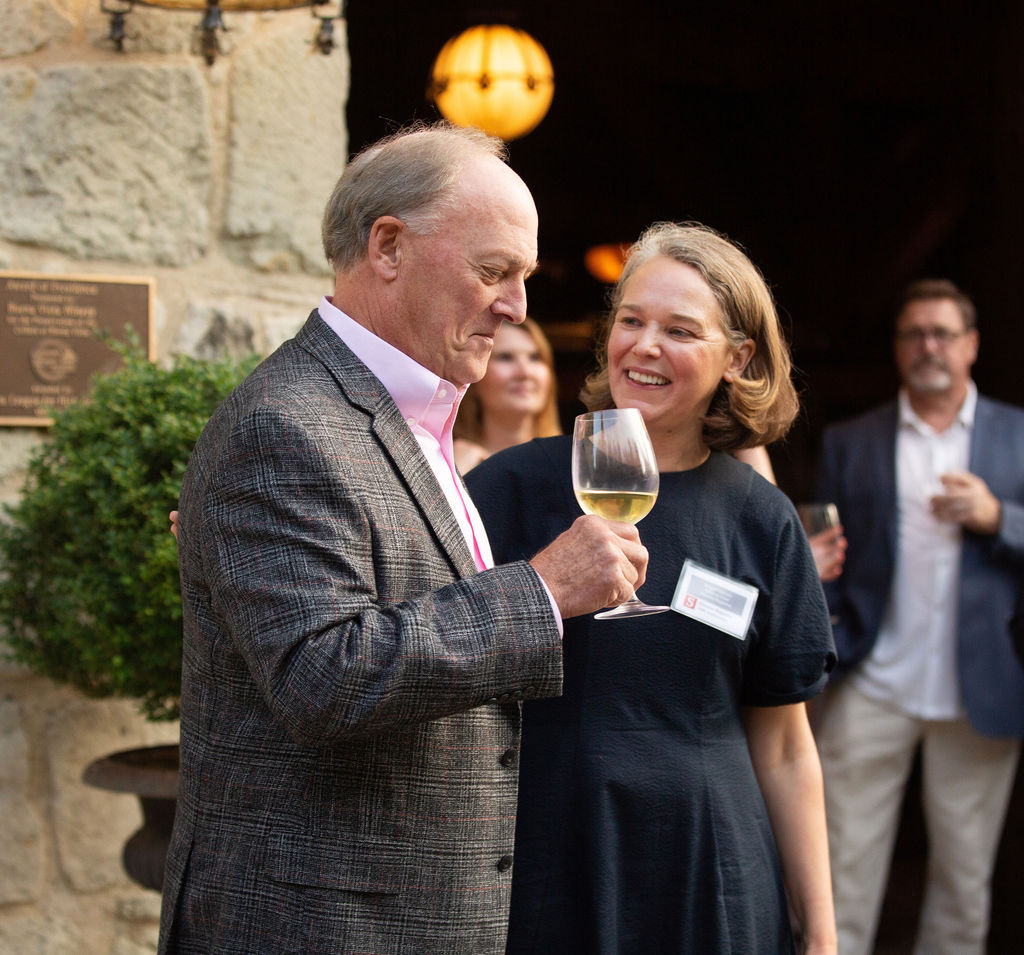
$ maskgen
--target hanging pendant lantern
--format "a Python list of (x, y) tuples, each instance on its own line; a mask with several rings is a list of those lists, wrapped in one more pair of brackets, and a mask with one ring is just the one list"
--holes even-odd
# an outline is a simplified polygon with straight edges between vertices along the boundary
[(523, 136), (537, 126), (547, 113), (553, 96), (554, 80), (551, 62), (544, 48), (527, 32), (505, 25), (476, 25), (446, 42), (432, 68), (430, 94), (443, 116), (457, 125), (474, 126), (507, 141)]

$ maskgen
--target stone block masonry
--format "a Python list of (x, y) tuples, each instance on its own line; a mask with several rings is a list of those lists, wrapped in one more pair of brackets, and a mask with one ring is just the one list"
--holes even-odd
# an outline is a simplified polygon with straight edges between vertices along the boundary
[[(263, 14), (224, 14), (232, 31), (222, 38), (223, 53), (210, 68), (192, 50), (196, 14), (136, 7), (129, 16), (125, 52), (118, 54), (106, 40), (108, 21), (97, 0), (0, 0), (0, 268), (17, 272), (155, 278), (156, 360), (182, 353), (205, 356), (269, 352), (297, 329), (333, 281), (320, 249), (319, 224), (323, 205), (348, 156), (343, 113), (349, 87), (345, 25), (336, 25), (337, 47), (329, 57), (311, 49), (314, 24), (307, 9)], [(139, 955), (155, 951), (160, 898), (130, 882), (120, 866), (121, 846), (141, 820), (136, 797), (95, 789), (80, 782), (86, 764), (112, 751), (177, 740), (176, 726), (144, 723), (130, 702), (90, 700), (8, 664), (0, 666), (0, 951), (31, 955)], [(46, 433), (36, 428), (0, 428), (0, 501), (15, 500), (28, 454)]]

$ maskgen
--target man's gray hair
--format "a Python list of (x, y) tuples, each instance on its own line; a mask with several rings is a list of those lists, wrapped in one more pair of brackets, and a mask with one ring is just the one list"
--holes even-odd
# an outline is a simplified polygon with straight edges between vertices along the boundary
[(907, 305), (913, 302), (926, 301), (950, 300), (955, 304), (960, 312), (965, 330), (977, 328), (977, 313), (975, 305), (969, 296), (952, 281), (945, 279), (924, 278), (910, 283), (903, 291), (897, 311), (897, 319)]
[(382, 216), (395, 216), (416, 234), (428, 234), (437, 228), (446, 212), (452, 208), (457, 179), (465, 161), (473, 156), (490, 155), (507, 162), (507, 148), (502, 141), (474, 128), (460, 127), (443, 121), (434, 124), (416, 123), (365, 148), (349, 162), (328, 200), (322, 222), (322, 241), (327, 260), (337, 272), (347, 271), (366, 256), (369, 236), (374, 222)]

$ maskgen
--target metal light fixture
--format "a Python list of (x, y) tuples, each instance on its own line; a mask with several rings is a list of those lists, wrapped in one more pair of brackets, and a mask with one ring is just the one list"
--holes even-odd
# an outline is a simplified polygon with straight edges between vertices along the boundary
[(228, 31), (223, 21), (222, 12), (261, 12), (310, 7), (312, 16), (320, 22), (313, 44), (319, 52), (327, 55), (334, 49), (333, 21), (344, 17), (346, 0), (335, 0), (336, 11), (325, 16), (318, 13), (315, 8), (327, 6), (332, 0), (111, 0), (117, 5), (109, 6), (105, 0), (101, 0), (101, 11), (110, 15), (110, 28), (108, 36), (118, 51), (122, 51), (126, 36), (125, 17), (136, 4), (170, 10), (203, 11), (203, 17), (196, 30), (198, 51), (203, 55), (208, 64), (212, 64), (220, 50), (217, 31)]
[(536, 127), (546, 114), (553, 96), (554, 80), (551, 62), (544, 48), (526, 32), (508, 25), (475, 25), (448, 41), (441, 50), (433, 66), (429, 94), (443, 115), (456, 125), (475, 126), (507, 141), (524, 135)]

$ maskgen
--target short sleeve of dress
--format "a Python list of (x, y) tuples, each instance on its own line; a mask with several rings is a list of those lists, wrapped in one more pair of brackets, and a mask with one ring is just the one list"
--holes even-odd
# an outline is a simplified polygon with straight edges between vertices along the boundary
[[(751, 533), (749, 544), (759, 550), (758, 556), (763, 567), (762, 590), (754, 616), (752, 643), (745, 667), (741, 701), (744, 705), (771, 706), (801, 702), (813, 697), (823, 689), (837, 660), (827, 606), (808, 543), (792, 504), (773, 487), (771, 495), (756, 494), (750, 503), (763, 516), (757, 533)], [(774, 537), (774, 548), (769, 544)]]

